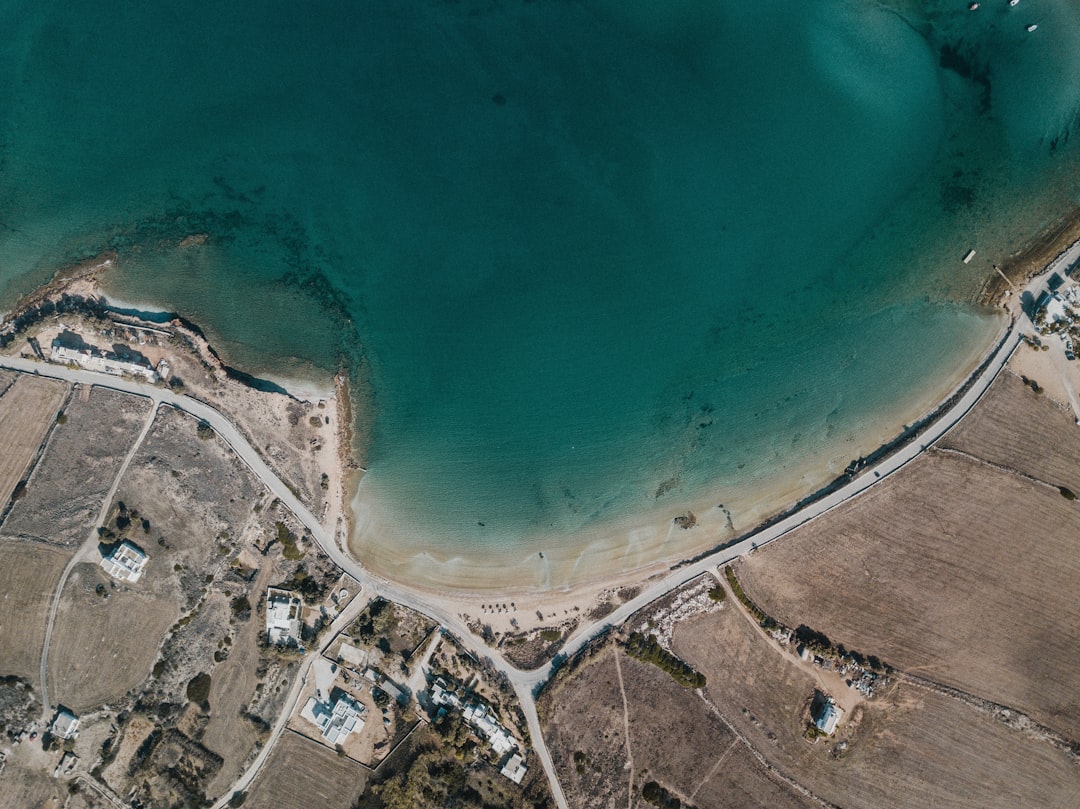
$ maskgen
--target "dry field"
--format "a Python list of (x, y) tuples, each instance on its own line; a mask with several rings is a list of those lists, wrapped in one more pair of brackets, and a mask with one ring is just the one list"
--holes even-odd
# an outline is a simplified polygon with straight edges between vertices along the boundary
[(39, 666), (50, 599), (70, 556), (66, 551), (47, 545), (0, 537), (0, 650), (0, 675), (14, 674), (29, 680), (40, 696), (38, 685)]
[(366, 768), (292, 732), (286, 731), (281, 737), (244, 802), (245, 809), (308, 809), (313, 806), (322, 809), (351, 809), (364, 790), (370, 773)]
[(878, 699), (863, 704), (845, 717), (835, 736), (812, 745), (802, 738), (807, 704), (816, 684), (810, 674), (779, 657), (740, 611), (730, 604), (722, 610), (688, 620), (676, 627), (675, 651), (708, 677), (707, 696), (739, 733), (777, 769), (823, 800), (839, 806), (896, 807), (995, 807), (1075, 805), (1080, 777), (1080, 765), (1034, 735), (1007, 727), (997, 719), (962, 702), (906, 683), (897, 684)]
[[(541, 706), (546, 738), (570, 806), (586, 808), (616, 806), (647, 807), (640, 789), (653, 780), (687, 804), (704, 807), (807, 807), (812, 803), (766, 771), (695, 692), (676, 685), (670, 677), (658, 669), (629, 657), (616, 646), (608, 645), (569, 674), (560, 676), (542, 695)], [(627, 791), (633, 777), (633, 799)]]
[[(54, 424), (56, 414), (67, 392), (67, 386), (59, 382), (22, 374), (5, 394), (0, 397), (0, 513), (6, 507), (17, 483), (24, 478), (28, 466), (35, 456), (50, 427)], [(0, 392), (8, 386), (0, 378)]]
[(4, 395), (10, 387), (19, 376), (17, 372), (1, 369), (0, 370), (0, 396)]
[(1013, 373), (1004, 373), (997, 379), (984, 399), (960, 424), (943, 439), (941, 446), (955, 448), (989, 461), (1058, 486), (1065, 486), (1080, 494), (1080, 432), (1071, 413), (1028, 388)]
[(896, 667), (1022, 711), (1070, 738), (1080, 738), (1080, 671), (1075, 664), (1080, 635), (1080, 615), (1075, 608), (1080, 569), (1080, 502), (1067, 501), (1058, 491), (956, 453), (931, 451), (883, 484), (791, 536), (743, 559), (736, 567), (747, 594), (773, 616), (792, 627), (803, 623), (864, 654), (873, 654)]
[[(96, 564), (82, 563), (75, 566), (65, 586), (53, 631), (49, 660), (50, 697), (55, 701), (81, 712), (119, 698), (141, 683), (151, 671), (161, 639), (168, 628), (180, 615), (175, 601), (158, 598), (141, 587), (143, 580), (130, 587), (112, 587), (113, 580)], [(95, 592), (99, 584), (108, 597)]]
[(89, 389), (82, 385), (73, 395), (64, 412), (65, 422), (53, 431), (41, 460), (30, 477), (24, 497), (16, 503), (4, 525), (4, 532), (73, 547), (84, 541), (125, 456), (138, 435), (150, 406), (148, 400), (99, 388)]
[[(265, 632), (265, 624), (260, 615), (256, 614), (248, 620), (232, 624), (227, 658), (213, 667), (210, 695), (211, 714), (201, 741), (224, 758), (221, 770), (207, 786), (207, 795), (219, 795), (240, 776), (248, 753), (264, 732), (253, 723), (241, 718), (256, 692), (260, 659), (259, 643)], [(251, 588), (249, 599), (254, 603), (257, 599), (256, 594), (265, 592), (273, 568), (266, 564)]]

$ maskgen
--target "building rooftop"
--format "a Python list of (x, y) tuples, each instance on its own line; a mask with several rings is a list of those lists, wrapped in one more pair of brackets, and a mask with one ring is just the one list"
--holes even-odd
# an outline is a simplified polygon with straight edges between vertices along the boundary
[(61, 739), (68, 739), (72, 738), (77, 734), (79, 726), (79, 719), (72, 713), (66, 709), (60, 708), (50, 727), (50, 733), (54, 736)]
[(119, 580), (134, 583), (141, 577), (148, 561), (148, 556), (130, 541), (125, 540), (113, 548), (111, 552), (100, 563), (103, 569), (111, 576)]
[(843, 711), (838, 707), (832, 698), (826, 698), (814, 719), (814, 723), (818, 730), (830, 736), (835, 730)]
[(287, 591), (270, 588), (267, 592), (266, 609), (266, 622), (268, 643), (278, 645), (299, 645), (301, 629), (302, 602), (300, 598)]
[(502, 775), (517, 784), (521, 783), (527, 771), (527, 768), (521, 755), (515, 752), (508, 760), (500, 771)]
[(342, 692), (337, 692), (329, 701), (319, 701), (314, 696), (310, 698), (301, 713), (302, 717), (314, 723), (320, 730), (324, 739), (331, 744), (336, 745), (343, 742), (352, 733), (360, 731), (365, 723), (362, 714), (365, 709), (359, 702)]

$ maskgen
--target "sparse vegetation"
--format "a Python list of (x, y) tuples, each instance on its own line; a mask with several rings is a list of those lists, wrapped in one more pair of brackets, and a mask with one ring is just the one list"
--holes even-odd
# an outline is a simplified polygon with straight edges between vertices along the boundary
[(213, 427), (208, 422), (200, 421), (197, 425), (196, 432), (199, 439), (204, 440), (208, 440), (213, 437), (214, 433)]
[(684, 661), (661, 646), (655, 635), (635, 632), (631, 634), (625, 645), (626, 652), (633, 657), (653, 665), (669, 674), (680, 685), (687, 688), (703, 688), (706, 684), (706, 677)]
[(296, 536), (283, 522), (279, 521), (275, 523), (276, 537), (277, 541), (282, 545), (284, 557), (291, 561), (297, 561), (303, 558), (304, 552), (298, 547)]
[(760, 625), (770, 629), (777, 626), (776, 621), (767, 614), (755, 603), (748, 597), (741, 586), (731, 565), (727, 565), (724, 570), (725, 576), (731, 589), (735, 596), (754, 617)]

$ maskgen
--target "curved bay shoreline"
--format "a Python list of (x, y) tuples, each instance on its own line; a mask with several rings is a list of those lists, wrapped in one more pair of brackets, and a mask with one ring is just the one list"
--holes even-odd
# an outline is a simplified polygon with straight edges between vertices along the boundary
[[(434, 544), (422, 554), (414, 554), (392, 537), (371, 534), (371, 514), (357, 508), (357, 495), (363, 488), (363, 464), (347, 449), (355, 445), (352, 406), (347, 383), (339, 373), (330, 385), (339, 413), (339, 462), (335, 486), (342, 498), (336, 533), (351, 554), (378, 575), (473, 609), (495, 596), (521, 601), (514, 614), (519, 619), (532, 614), (529, 605), (547, 604), (554, 615), (569, 614), (614, 589), (635, 586), (686, 566), (769, 528), (841, 488), (861, 469), (878, 462), (913, 443), (963, 395), (994, 355), (1019, 312), (1009, 287), (1040, 273), (1077, 241), (1080, 217), (1075, 210), (1054, 223), (1017, 252), (1007, 268), (1008, 285), (996, 266), (979, 301), (1005, 311), (990, 347), (966, 367), (945, 396), (934, 396), (914, 422), (881, 437), (876, 449), (851, 462), (844, 470), (821, 469), (820, 458), (759, 486), (757, 502), (738, 509), (738, 526), (732, 520), (732, 502), (716, 508), (716, 495), (591, 527), (574, 534), (571, 553), (561, 554), (560, 549), (523, 559), (521, 552), (478, 549), (470, 560), (470, 554), (441, 554)], [(59, 271), (52, 281), (24, 298), (0, 327), (0, 333), (11, 334), (26, 312), (52, 296), (98, 294), (97, 275), (110, 267), (116, 256), (106, 255)], [(261, 394), (269, 390), (262, 381), (229, 367), (206, 342), (206, 349), (230, 380)], [(194, 334), (206, 341), (198, 325), (183, 323)], [(687, 528), (686, 514), (695, 515)], [(516, 626), (537, 622), (515, 621)]]

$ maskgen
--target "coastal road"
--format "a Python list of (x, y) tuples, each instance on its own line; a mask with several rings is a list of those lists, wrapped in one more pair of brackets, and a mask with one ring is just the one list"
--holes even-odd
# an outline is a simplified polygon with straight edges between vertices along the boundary
[[(0, 367), (92, 385), (97, 385), (151, 398), (157, 403), (173, 406), (209, 423), (275, 495), (297, 516), (331, 559), (372, 593), (426, 614), (456, 635), (463, 645), (479, 657), (486, 657), (510, 680), (527, 720), (533, 749), (546, 772), (557, 806), (566, 809), (567, 803), (540, 728), (534, 694), (556, 672), (555, 662), (527, 672), (516, 669), (474, 635), (460, 618), (403, 585), (374, 576), (340, 548), (333, 537), (279, 479), (233, 425), (220, 412), (204, 402), (144, 383), (20, 358), (0, 357)], [(688, 581), (784, 536), (852, 499), (911, 462), (957, 424), (983, 396), (1022, 340), (1022, 327), (1031, 326), (1026, 317), (1016, 318), (954, 405), (925, 427), (919, 436), (840, 487), (798, 511), (660, 579), (600, 621), (580, 628), (564, 644), (560, 657), (570, 657), (607, 629), (619, 626), (635, 612)], [(1046, 270), (1066, 267), (1080, 258), (1080, 241), (1056, 259)], [(1046, 271), (1029, 283), (1025, 290), (1037, 300), (1046, 284)], [(273, 744), (267, 744), (258, 760), (261, 765)]]
[[(480, 658), (489, 657), (496, 668), (509, 678), (526, 716), (534, 752), (541, 761), (560, 809), (567, 807), (551, 758), (544, 742), (532, 692), (538, 679), (535, 673), (524, 673), (512, 666), (474, 635), (460, 618), (405, 587), (373, 575), (339, 548), (333, 537), (266, 464), (256, 451), (225, 416), (205, 402), (148, 383), (20, 357), (0, 356), (0, 367), (90, 386), (94, 385), (149, 398), (157, 405), (169, 405), (210, 424), (278, 499), (295, 514), (330, 558), (372, 595), (377, 595), (425, 614), (455, 634), (464, 647)], [(268, 743), (257, 760), (260, 767), (272, 745)]]

